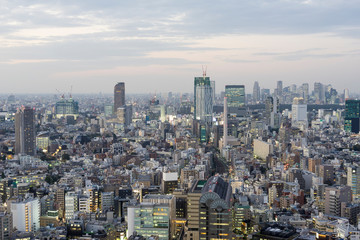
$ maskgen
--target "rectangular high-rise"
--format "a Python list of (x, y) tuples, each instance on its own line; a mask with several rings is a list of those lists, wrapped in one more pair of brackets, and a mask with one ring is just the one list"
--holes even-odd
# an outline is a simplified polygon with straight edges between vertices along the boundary
[(20, 231), (29, 232), (34, 232), (40, 228), (40, 203), (39, 199), (28, 199), (22, 202), (17, 202), (11, 203), (11, 212), (13, 216), (13, 227)]
[(345, 121), (344, 130), (348, 132), (359, 133), (360, 129), (360, 100), (346, 100), (345, 105)]
[(15, 154), (24, 154), (34, 156), (36, 152), (36, 145), (35, 122), (35, 118), (34, 109), (27, 107), (23, 107), (17, 110), (15, 117)]
[(117, 109), (124, 106), (125, 104), (125, 84), (124, 82), (120, 82), (116, 84), (114, 88), (114, 112), (117, 112)]
[(194, 119), (208, 123), (212, 123), (213, 105), (213, 90), (211, 86), (210, 78), (208, 77), (204, 76), (202, 77), (195, 77), (194, 80)]
[(225, 88), (225, 95), (227, 98), (227, 105), (229, 108), (234, 107), (244, 107), (245, 103), (245, 86), (243, 85), (226, 85)]

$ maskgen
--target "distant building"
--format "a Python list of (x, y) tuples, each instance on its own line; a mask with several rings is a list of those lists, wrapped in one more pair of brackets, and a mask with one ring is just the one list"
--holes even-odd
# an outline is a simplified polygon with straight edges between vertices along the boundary
[(124, 106), (125, 104), (125, 84), (124, 82), (120, 82), (116, 84), (114, 88), (114, 111), (117, 112), (117, 109)]
[(344, 129), (346, 132), (359, 133), (360, 131), (360, 100), (346, 100), (345, 105), (345, 122)]
[(76, 120), (79, 115), (79, 109), (78, 102), (74, 101), (72, 98), (68, 99), (62, 98), (64, 99), (62, 99), (56, 103), (55, 108), (55, 112), (56, 118), (60, 118), (65, 117), (63, 118), (72, 117)]
[(11, 210), (13, 217), (13, 227), (20, 231), (29, 232), (33, 232), (37, 231), (40, 227), (40, 201), (37, 199), (28, 199), (22, 202), (15, 202), (11, 203)]
[(15, 154), (24, 154), (32, 156), (36, 155), (36, 145), (35, 124), (34, 109), (27, 107), (23, 107), (17, 110), (15, 117)]
[(292, 125), (295, 126), (303, 125), (307, 126), (308, 119), (307, 118), (307, 106), (304, 102), (303, 98), (294, 98), (292, 106)]
[(260, 87), (258, 82), (256, 81), (255, 81), (253, 89), (253, 102), (256, 103), (259, 101), (260, 101)]

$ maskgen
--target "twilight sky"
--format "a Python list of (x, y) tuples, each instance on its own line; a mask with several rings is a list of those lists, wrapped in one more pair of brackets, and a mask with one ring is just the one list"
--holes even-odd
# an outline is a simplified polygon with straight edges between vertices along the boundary
[(67, 93), (72, 85), (74, 93), (111, 93), (116, 82), (124, 81), (128, 93), (171, 92), (193, 92), (193, 77), (202, 75), (202, 65), (207, 65), (207, 75), (216, 82), (216, 92), (223, 91), (225, 84), (244, 84), (248, 92), (252, 91), (254, 81), (259, 81), (261, 87), (274, 89), (278, 80), (283, 80), (284, 86), (308, 82), (312, 90), (314, 82), (330, 83), (341, 92), (346, 86), (352, 92), (359, 92), (360, 78), (360, 0), (180, 0), (176, 1), (164, 0), (44, 0), (0, 0), (0, 71), (1, 82), (0, 93), (56, 93), (56, 88)]

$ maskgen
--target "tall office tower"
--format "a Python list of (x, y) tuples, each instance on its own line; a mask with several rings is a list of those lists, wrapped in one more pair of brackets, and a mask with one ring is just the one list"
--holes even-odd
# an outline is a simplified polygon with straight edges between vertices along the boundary
[(65, 210), (65, 190), (64, 188), (61, 188), (57, 189), (56, 193), (56, 197), (57, 209), (59, 212), (59, 216), (62, 217), (64, 216)]
[(303, 98), (294, 98), (292, 106), (292, 125), (296, 126), (301, 125), (305, 125), (306, 127), (308, 119), (307, 118), (307, 106), (304, 102)]
[(349, 89), (344, 89), (344, 101), (345, 101), (349, 99)]
[(245, 105), (245, 86), (243, 85), (226, 85), (225, 88), (225, 97), (227, 97), (227, 106), (231, 108), (232, 107), (244, 107)]
[(270, 96), (270, 89), (261, 89), (261, 100), (263, 101), (267, 100), (265, 99)]
[(304, 99), (304, 103), (308, 103), (309, 99), (309, 84), (307, 83), (303, 83), (301, 89), (302, 89), (301, 96)]
[(117, 109), (124, 106), (125, 104), (125, 84), (124, 82), (120, 82), (116, 84), (114, 88), (114, 112), (117, 112)]
[(317, 82), (315, 83), (314, 84), (314, 94), (316, 101), (316, 102), (320, 103), (324, 103), (325, 97), (325, 88), (323, 84)]
[(211, 124), (212, 120), (213, 108), (213, 91), (211, 87), (210, 78), (205, 76), (207, 75), (204, 73), (203, 77), (195, 77), (194, 80), (194, 119)]
[(170, 208), (168, 204), (154, 204), (149, 202), (145, 202), (132, 206), (128, 206), (128, 238), (133, 235), (135, 231), (140, 235), (147, 239), (153, 236), (157, 236), (159, 240), (165, 240), (170, 239)]
[(325, 214), (332, 216), (341, 216), (341, 207), (342, 203), (350, 203), (352, 200), (352, 194), (351, 187), (347, 186), (335, 186), (333, 187), (326, 187), (325, 190)]
[(353, 196), (359, 196), (360, 194), (360, 167), (357, 165), (352, 165), (348, 167), (347, 168), (347, 186), (350, 186), (352, 190)]
[(65, 196), (65, 219), (67, 220), (74, 219), (74, 213), (78, 211), (78, 194), (77, 194), (74, 192), (67, 192)]
[(0, 211), (0, 239), (5, 240), (10, 240), (11, 238), (11, 234), (13, 230), (13, 227), (12, 214), (6, 211), (2, 211), (1, 213)]
[(224, 126), (223, 129), (223, 147), (224, 149), (227, 145), (228, 135), (228, 110), (227, 97), (224, 97), (224, 108), (223, 115), (224, 113), (223, 119), (223, 123), (224, 121), (223, 126)]
[(359, 133), (360, 129), (360, 100), (346, 100), (345, 105), (345, 116), (344, 129), (346, 132)]
[(284, 102), (283, 101), (283, 82), (281, 81), (277, 81), (277, 86), (276, 93), (277, 93), (276, 95), (279, 99), (280, 103)]
[(212, 96), (213, 106), (215, 103), (216, 94), (215, 89), (215, 81), (210, 81), (210, 83), (212, 90)]
[(218, 176), (214, 176), (209, 178), (202, 191), (202, 195), (200, 199), (199, 212), (199, 224), (200, 240), (215, 239), (232, 239), (232, 228), (231, 223), (232, 215), (231, 211), (232, 191), (231, 185)]
[(35, 123), (34, 110), (29, 107), (23, 107), (17, 110), (15, 117), (15, 154), (26, 154), (32, 156), (36, 155), (36, 144)]
[(253, 89), (253, 99), (254, 103), (258, 103), (256, 102), (260, 101), (260, 87), (258, 82), (256, 81), (255, 81)]
[(34, 232), (40, 228), (40, 203), (39, 199), (28, 199), (22, 202), (15, 202), (11, 203), (11, 210), (13, 217), (13, 227), (20, 231), (29, 232)]
[(292, 93), (296, 93), (297, 91), (297, 85), (296, 84), (292, 84), (291, 87), (291, 91)]
[(56, 103), (55, 108), (55, 114), (56, 118), (63, 118), (72, 117), (76, 120), (79, 115), (79, 109), (78, 102), (77, 102), (71, 98), (69, 99), (62, 98), (61, 100)]
[(101, 211), (104, 213), (108, 211), (110, 211), (114, 209), (114, 192), (102, 192), (101, 197)]
[(199, 209), (200, 199), (202, 195), (202, 191), (206, 183), (206, 180), (196, 180), (193, 184), (191, 188), (188, 193), (187, 200), (187, 225), (188, 229), (186, 235), (187, 235), (187, 239), (199, 239), (200, 235), (199, 234), (199, 224), (200, 219), (199, 214)]
[(273, 99), (273, 107), (272, 111), (270, 115), (270, 127), (274, 129), (276, 129), (280, 128), (281, 120), (281, 113), (278, 112), (279, 108), (279, 105), (280, 101), (278, 97), (275, 97), (274, 101)]
[(267, 125), (268, 124), (269, 126), (271, 118), (271, 113), (273, 110), (273, 97), (269, 96), (265, 99), (265, 110), (264, 117)]

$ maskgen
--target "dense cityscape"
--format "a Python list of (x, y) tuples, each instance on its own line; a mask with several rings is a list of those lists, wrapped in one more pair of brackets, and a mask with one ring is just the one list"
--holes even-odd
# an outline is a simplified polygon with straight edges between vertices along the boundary
[[(201, 239), (360, 239), (360, 120), (360, 100), (347, 89), (335, 89), (330, 85), (320, 83), (284, 86), (282, 80), (272, 89), (263, 89), (258, 81), (252, 86), (226, 84), (225, 89), (216, 89), (216, 84), (204, 71), (202, 75), (193, 79), (194, 93), (126, 94), (126, 82), (114, 83), (114, 94), (82, 95), (61, 92), (51, 95), (0, 95), (0, 148), (1, 152), (0, 171), (0, 239), (160, 239)], [(193, 84), (190, 78), (185, 84)]]

